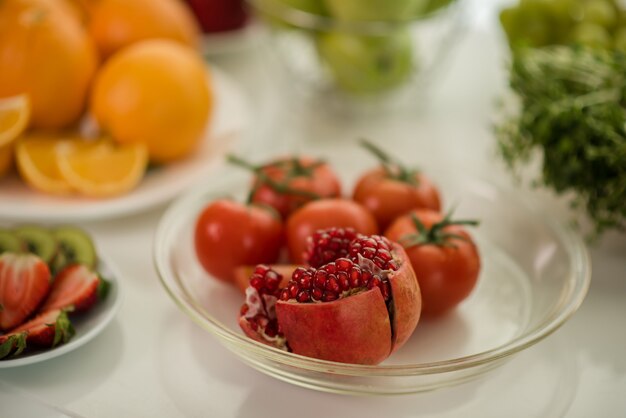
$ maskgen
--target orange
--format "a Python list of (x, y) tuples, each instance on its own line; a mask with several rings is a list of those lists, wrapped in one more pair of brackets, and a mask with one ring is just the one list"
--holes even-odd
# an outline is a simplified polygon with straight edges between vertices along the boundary
[(56, 148), (60, 143), (71, 140), (69, 137), (53, 136), (46, 134), (34, 134), (23, 138), (17, 141), (15, 155), (19, 172), (28, 185), (37, 190), (48, 193), (62, 195), (72, 193), (73, 189), (63, 178), (57, 163), (56, 154)]
[(30, 108), (28, 99), (26, 95), (21, 95), (5, 99), (0, 99), (0, 178), (4, 176), (9, 170), (12, 164), (13, 146), (14, 141), (25, 129), (28, 123)]
[(198, 46), (199, 32), (198, 25), (191, 11), (179, 0), (99, 0), (91, 10), (91, 18), (88, 25), (91, 36), (95, 41), (103, 57), (107, 57), (122, 48), (138, 41), (155, 38), (162, 38), (174, 40), (193, 47)]
[(97, 66), (97, 56), (95, 47), (67, 3), (58, 3), (59, 0), (12, 0), (0, 2), (0, 98), (21, 94), (28, 94), (31, 104), (31, 125), (40, 128), (62, 128), (74, 123), (82, 114), (91, 80)]
[(182, 158), (192, 152), (202, 138), (208, 122), (213, 100), (207, 70), (201, 58), (190, 48), (169, 40), (150, 40), (138, 43), (121, 51), (106, 62), (96, 78), (91, 98), (91, 110), (100, 127), (120, 143), (142, 143), (147, 145), (150, 159), (162, 163)]
[(96, 147), (77, 147), (72, 143), (61, 144), (57, 149), (58, 165), (62, 176), (72, 188), (84, 195), (95, 197), (102, 197), (111, 196), (127, 192), (135, 188), (142, 178), (147, 165), (147, 150), (143, 144), (117, 145), (110, 142), (102, 142)]
[(0, 147), (8, 145), (20, 135), (25, 129), (28, 123), (30, 112), (30, 107), (28, 97), (24, 95), (9, 97), (11, 98), (0, 99)]

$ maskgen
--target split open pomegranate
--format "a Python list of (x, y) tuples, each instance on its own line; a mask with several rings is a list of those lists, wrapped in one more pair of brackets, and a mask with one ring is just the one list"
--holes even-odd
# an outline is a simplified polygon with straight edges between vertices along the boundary
[(326, 264), (296, 268), (286, 286), (280, 287), (282, 276), (267, 266), (257, 266), (250, 278), (249, 286), (246, 290), (246, 301), (240, 312), (239, 324), (246, 335), (260, 342), (301, 355), (338, 362), (362, 364), (378, 364), (405, 343), (417, 325), (421, 310), (421, 295), (414, 272), (403, 248), (380, 236), (365, 236), (334, 228), (317, 232), (311, 239), (308, 253), (314, 255), (308, 260), (325, 260)]

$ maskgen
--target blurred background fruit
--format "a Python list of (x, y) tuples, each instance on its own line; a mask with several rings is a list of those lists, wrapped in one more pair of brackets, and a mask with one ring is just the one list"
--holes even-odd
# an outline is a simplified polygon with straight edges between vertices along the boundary
[(294, 85), (310, 99), (325, 103), (323, 106), (339, 111), (357, 112), (398, 108), (416, 99), (430, 83), (424, 79), (435, 72), (434, 66), (442, 65), (455, 44), (454, 39), (458, 34), (462, 7), (445, 7), (458, 4), (458, 0), (250, 0), (256, 12), (271, 27), (274, 46), (288, 71), (293, 77)]
[(89, 33), (94, 40), (102, 56), (106, 58), (118, 50), (139, 41), (154, 38), (166, 38), (195, 48), (199, 41), (199, 29), (196, 21), (192, 13), (181, 0), (98, 0), (91, 11), (88, 26)]
[(387, 90), (405, 82), (410, 76), (413, 70), (412, 44), (410, 35), (407, 29), (401, 28), (389, 34), (378, 36), (368, 36), (337, 32), (331, 32), (320, 34), (318, 38), (318, 47), (322, 60), (328, 67), (339, 85), (347, 91), (354, 93), (369, 93)]
[(417, 11), (422, 8), (426, 0), (325, 0), (326, 5), (331, 14), (335, 17), (341, 20), (352, 21), (395, 21), (406, 20), (416, 15)]
[(248, 15), (244, 0), (186, 0), (188, 5), (194, 13), (204, 33), (212, 33), (228, 31), (239, 29), (245, 25), (248, 19)]
[(66, 195), (72, 193), (72, 187), (63, 179), (58, 166), (56, 156), (56, 146), (62, 142), (70, 140), (68, 137), (54, 134), (35, 134), (19, 139), (16, 145), (16, 157), (17, 167), (23, 180), (31, 187), (36, 190), (46, 193), (58, 195)]
[(118, 145), (106, 140), (99, 141), (90, 143), (91, 147), (76, 146), (76, 142), (63, 144), (57, 148), (57, 161), (61, 175), (71, 188), (85, 196), (98, 197), (105, 197), (123, 194), (135, 188), (144, 175), (148, 160), (146, 146), (141, 144)]
[(30, 104), (27, 95), (21, 95), (4, 99), (0, 99), (0, 178), (7, 174), (12, 165), (13, 153), (13, 145), (16, 139), (27, 127), (30, 116)]
[(107, 132), (120, 144), (141, 143), (147, 145), (150, 158), (153, 162), (164, 163), (184, 157), (194, 150), (202, 137), (208, 122), (213, 103), (208, 72), (202, 60), (191, 48), (170, 40), (148, 40), (133, 45), (121, 51), (104, 64), (94, 83), (91, 99), (91, 110), (101, 128)]
[(97, 54), (95, 48), (68, 3), (63, 0), (13, 0), (0, 2), (0, 98), (21, 94), (28, 94), (31, 105), (31, 126), (41, 128), (64, 128), (76, 122), (83, 112), (89, 86), (97, 66)]
[(510, 46), (514, 49), (525, 46), (536, 47), (556, 45), (580, 44), (597, 48), (616, 48), (625, 50), (624, 33), (626, 26), (626, 17), (623, 3), (616, 0), (520, 0), (518, 3), (501, 11), (500, 16), (500, 21), (509, 41)]

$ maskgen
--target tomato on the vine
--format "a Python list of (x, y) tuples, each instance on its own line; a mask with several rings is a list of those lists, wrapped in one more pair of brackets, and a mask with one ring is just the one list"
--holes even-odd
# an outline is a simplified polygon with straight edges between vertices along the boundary
[(380, 228), (384, 230), (397, 218), (415, 209), (423, 209), (440, 210), (440, 199), (438, 190), (429, 178), (419, 171), (408, 168), (395, 161), (383, 151), (369, 142), (363, 141), (363, 146), (378, 157), (382, 165), (367, 172), (358, 181), (353, 194), (353, 199), (368, 208), (376, 218)]
[(251, 202), (268, 205), (276, 209), (284, 218), (311, 200), (340, 197), (341, 192), (341, 185), (337, 175), (327, 163), (306, 156), (281, 158), (267, 164), (255, 166), (235, 156), (230, 156), (229, 161), (250, 170), (255, 174), (251, 194)]
[(448, 312), (469, 296), (478, 281), (481, 263), (477, 246), (462, 225), (476, 226), (477, 221), (456, 221), (435, 211), (425, 210), (417, 210), (397, 219), (385, 232), (386, 237), (401, 244), (405, 248), (417, 277), (422, 295), (422, 314), (426, 316), (436, 316)]
[(353, 201), (345, 199), (324, 199), (310, 202), (292, 214), (289, 218), (286, 225), (287, 244), (291, 261), (296, 264), (301, 264), (305, 262), (305, 253), (307, 246), (307, 240), (315, 231), (332, 227), (352, 228), (357, 232), (366, 235), (371, 235), (379, 233), (376, 221), (372, 214), (363, 206)]
[(194, 238), (197, 257), (204, 269), (211, 275), (221, 280), (232, 281), (234, 277), (234, 271), (237, 266), (275, 263), (278, 259), (283, 242), (283, 224), (278, 214), (273, 209), (254, 205), (247, 205), (224, 199), (214, 201), (203, 210), (196, 221)]

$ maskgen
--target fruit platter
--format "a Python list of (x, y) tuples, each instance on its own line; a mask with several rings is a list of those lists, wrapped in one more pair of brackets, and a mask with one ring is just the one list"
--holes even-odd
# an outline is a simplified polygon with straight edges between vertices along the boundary
[(69, 226), (49, 228), (32, 225), (21, 225), (10, 228), (0, 228), (0, 318), (2, 332), (0, 336), (0, 368), (9, 368), (36, 363), (56, 357), (73, 350), (88, 342), (100, 333), (114, 317), (121, 301), (117, 273), (96, 249), (89, 235), (81, 229)]
[[(144, 30), (156, 32), (149, 37), (136, 24), (143, 6), (136, 2), (130, 10), (120, 2), (113, 0), (94, 5), (20, 1), (1, 7), (3, 61), (0, 66), (0, 155), (0, 217), (26, 221), (70, 221), (118, 216), (137, 212), (164, 203), (211, 172), (227, 148), (241, 145), (242, 132), (247, 122), (246, 101), (237, 83), (218, 69), (206, 64), (196, 46), (199, 34), (190, 11), (175, 2), (154, 5), (150, 15), (144, 17), (143, 25), (158, 25)], [(57, 67), (42, 73), (48, 53), (54, 54)], [(128, 32), (121, 38), (115, 34), (116, 25), (127, 25)], [(161, 25), (167, 18), (178, 28), (170, 30)], [(27, 43), (44, 45), (45, 49), (21, 48)], [(89, 15), (88, 24), (79, 17), (84, 13)], [(19, 73), (11, 69), (22, 67)]]

